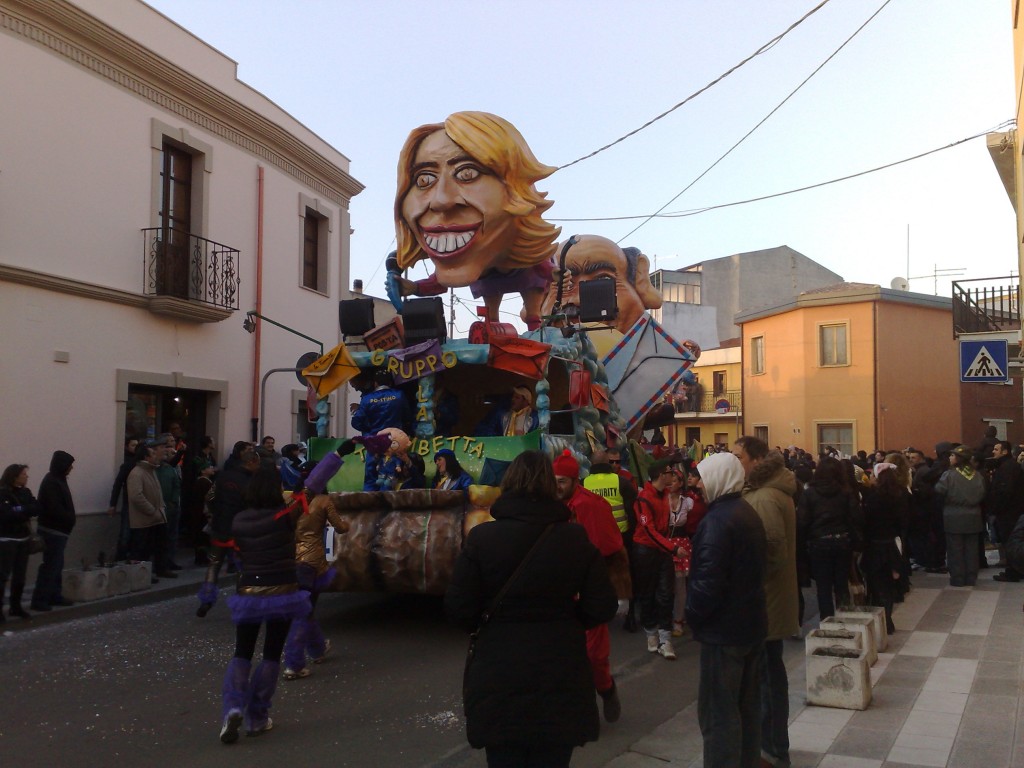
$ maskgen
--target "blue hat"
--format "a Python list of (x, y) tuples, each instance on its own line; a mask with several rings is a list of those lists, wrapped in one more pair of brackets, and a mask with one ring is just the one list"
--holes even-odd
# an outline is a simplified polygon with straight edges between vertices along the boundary
[(436, 452), (433, 458), (435, 461), (440, 457), (448, 459), (457, 460), (453, 451), (447, 448), (444, 448)]

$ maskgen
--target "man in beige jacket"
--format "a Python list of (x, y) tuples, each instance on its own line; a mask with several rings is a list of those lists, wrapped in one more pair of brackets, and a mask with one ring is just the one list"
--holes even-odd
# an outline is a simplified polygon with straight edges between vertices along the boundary
[(761, 766), (789, 766), (788, 721), (789, 717), (788, 680), (783, 658), (783, 640), (799, 632), (798, 586), (796, 560), (796, 518), (794, 500), (797, 481), (778, 452), (769, 452), (766, 442), (751, 436), (740, 436), (731, 449), (743, 466), (747, 478), (742, 497), (756, 511), (764, 526), (767, 540), (765, 587), (768, 630), (761, 670), (762, 746)]
[(131, 533), (129, 547), (129, 558), (133, 561), (152, 560), (153, 582), (157, 581), (156, 577), (167, 578), (178, 578), (176, 574), (167, 567), (167, 525), (162, 490), (155, 471), (165, 456), (165, 442), (149, 441), (138, 449), (139, 460), (129, 474), (126, 483)]

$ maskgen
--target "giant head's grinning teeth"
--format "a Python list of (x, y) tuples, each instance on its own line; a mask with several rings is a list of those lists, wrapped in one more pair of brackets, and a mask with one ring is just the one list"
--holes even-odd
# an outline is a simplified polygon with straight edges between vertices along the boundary
[(476, 232), (476, 229), (466, 231), (456, 232), (424, 233), (424, 240), (428, 248), (433, 251), (440, 254), (450, 253), (463, 247), (472, 239)]

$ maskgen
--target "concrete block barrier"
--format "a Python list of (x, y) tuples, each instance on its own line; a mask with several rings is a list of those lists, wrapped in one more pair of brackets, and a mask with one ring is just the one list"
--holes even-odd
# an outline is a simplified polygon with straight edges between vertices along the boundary
[(870, 616), (865, 616), (841, 618), (833, 616), (820, 621), (819, 628), (828, 630), (841, 629), (857, 632), (862, 635), (861, 646), (865, 653), (870, 668), (877, 660), (877, 649), (875, 643), (873, 627), (874, 619)]
[(108, 569), (104, 568), (97, 569), (85, 570), (79, 569), (65, 570), (62, 575), (62, 592), (65, 597), (75, 602), (86, 602), (108, 597)]
[(808, 705), (858, 710), (864, 710), (870, 705), (872, 697), (870, 678), (870, 668), (864, 648), (858, 651), (839, 648), (831, 649), (819, 648), (806, 657), (806, 692)]
[(888, 635), (886, 626), (884, 608), (873, 606), (844, 606), (836, 610), (835, 614), (836, 618), (851, 618), (869, 615), (873, 618), (873, 626), (872, 630), (875, 638), (877, 652), (885, 652), (888, 644)]
[(846, 650), (859, 651), (863, 649), (862, 638), (862, 633), (843, 629), (816, 629), (809, 632), (805, 640), (805, 655), (811, 655), (815, 650), (822, 649), (840, 648)]

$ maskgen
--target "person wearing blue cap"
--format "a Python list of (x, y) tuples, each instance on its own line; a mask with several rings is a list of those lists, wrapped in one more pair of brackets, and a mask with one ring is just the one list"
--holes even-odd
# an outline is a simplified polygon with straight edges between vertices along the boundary
[(445, 448), (438, 451), (433, 458), (437, 470), (434, 479), (433, 488), (437, 490), (447, 490), (466, 491), (473, 482), (472, 478), (461, 466), (452, 450)]

